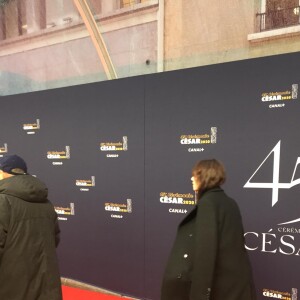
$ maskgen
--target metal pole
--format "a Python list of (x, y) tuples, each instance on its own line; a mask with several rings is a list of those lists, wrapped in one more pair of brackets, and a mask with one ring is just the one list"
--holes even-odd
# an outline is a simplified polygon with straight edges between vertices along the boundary
[(73, 0), (81, 16), (90, 35), (103, 66), (108, 79), (116, 79), (117, 75), (113, 65), (105, 43), (99, 30), (95, 20), (87, 3), (86, 0)]

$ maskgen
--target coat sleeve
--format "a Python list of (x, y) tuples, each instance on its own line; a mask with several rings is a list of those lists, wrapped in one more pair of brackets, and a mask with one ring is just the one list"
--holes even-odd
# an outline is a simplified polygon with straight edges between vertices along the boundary
[(215, 268), (218, 245), (218, 221), (216, 205), (208, 199), (201, 199), (198, 204), (195, 228), (194, 232), (195, 236), (194, 253), (192, 278), (190, 296), (190, 300), (209, 300), (212, 288)]
[(9, 227), (10, 217), (10, 207), (9, 203), (6, 199), (0, 198), (0, 261), (1, 261), (4, 251), (6, 241)]

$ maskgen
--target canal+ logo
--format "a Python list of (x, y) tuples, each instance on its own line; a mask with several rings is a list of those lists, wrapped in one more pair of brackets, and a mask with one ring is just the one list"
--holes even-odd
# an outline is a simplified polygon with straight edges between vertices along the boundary
[(291, 89), (283, 90), (285, 91), (269, 92), (263, 92), (261, 95), (261, 100), (263, 103), (267, 103), (269, 108), (282, 108), (286, 106), (286, 104), (294, 100), (298, 99), (298, 88), (299, 88), (298, 84), (292, 84)]

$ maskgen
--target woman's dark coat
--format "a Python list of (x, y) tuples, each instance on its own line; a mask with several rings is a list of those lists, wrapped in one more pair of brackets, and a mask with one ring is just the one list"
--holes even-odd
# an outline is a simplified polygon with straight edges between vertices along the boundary
[(53, 206), (47, 199), (47, 189), (45, 185), (35, 177), (28, 175), (19, 175), (0, 180), (0, 300), (62, 300), (61, 285), (55, 248), (59, 241), (59, 229), (57, 223), (57, 216)]
[(256, 299), (252, 280), (251, 269), (247, 253), (244, 246), (243, 226), (239, 209), (235, 201), (227, 196), (221, 188), (215, 188), (204, 193), (198, 202), (197, 206), (193, 209), (179, 225), (177, 235), (168, 261), (163, 280), (161, 294), (161, 300), (252, 300)]

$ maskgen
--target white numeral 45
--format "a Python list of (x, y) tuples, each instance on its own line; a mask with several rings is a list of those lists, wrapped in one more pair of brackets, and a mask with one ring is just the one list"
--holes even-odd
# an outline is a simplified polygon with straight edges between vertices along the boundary
[[(280, 165), (280, 153), (281, 141), (279, 141), (259, 166), (244, 186), (244, 188), (267, 188), (272, 189), (272, 206), (273, 206), (277, 203), (278, 199), (279, 188), (280, 189), (289, 189), (296, 185), (300, 184), (300, 178), (296, 179), (294, 179), (297, 167), (300, 162), (300, 157), (298, 157), (295, 166), (291, 180), (289, 183), (280, 183), (279, 181)], [(269, 183), (267, 182), (251, 182), (251, 180), (259, 170), (272, 153), (274, 153), (273, 166), (273, 181)]]

